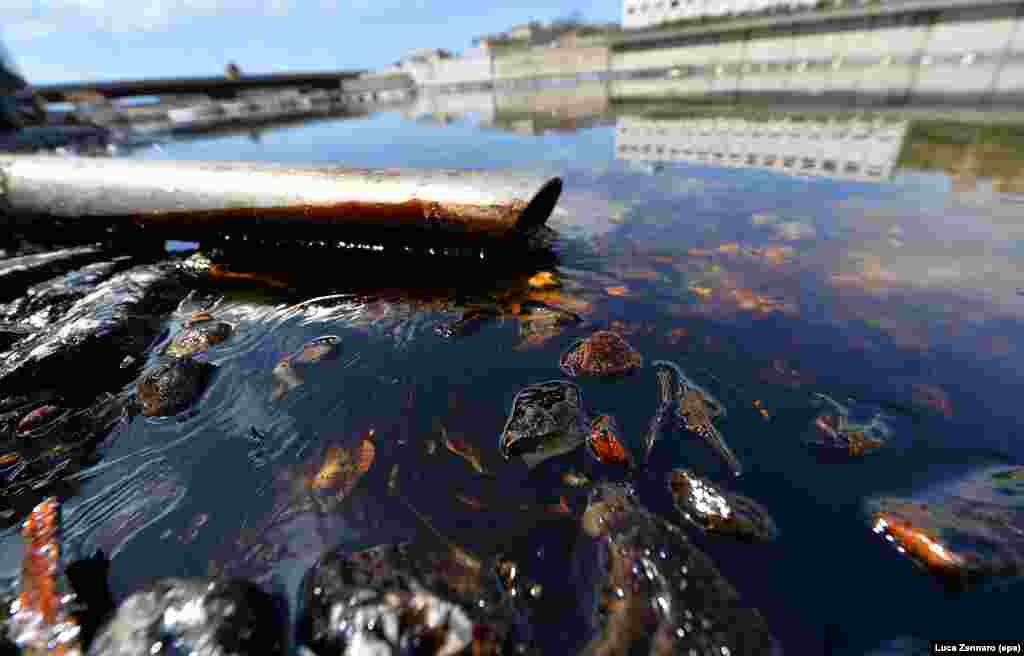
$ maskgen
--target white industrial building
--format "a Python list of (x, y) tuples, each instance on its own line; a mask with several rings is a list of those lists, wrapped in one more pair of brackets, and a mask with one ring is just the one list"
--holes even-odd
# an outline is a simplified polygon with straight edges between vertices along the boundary
[(818, 0), (625, 0), (623, 9), (622, 26), (626, 29), (642, 28), (668, 22), (699, 19), (703, 18), (762, 13), (771, 10), (799, 10), (811, 8), (818, 4)]
[(907, 121), (821, 120), (794, 121), (790, 119), (759, 121), (736, 118), (650, 119), (623, 117), (618, 120), (615, 140), (616, 158), (624, 160), (658, 162), (683, 162), (715, 166), (769, 169), (794, 175), (818, 176), (867, 181), (882, 181), (890, 178), (897, 163), (908, 127)]

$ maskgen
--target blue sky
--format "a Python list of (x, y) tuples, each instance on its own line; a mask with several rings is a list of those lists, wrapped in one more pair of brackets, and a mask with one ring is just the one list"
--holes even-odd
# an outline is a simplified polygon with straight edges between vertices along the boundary
[(622, 0), (557, 0), (553, 2), (501, 0), (492, 3), (463, 0), (4, 0), (0, 35), (25, 77), (33, 83), (122, 78), (220, 74), (228, 60), (236, 60), (244, 72), (264, 72), (375, 68), (395, 61), (403, 51), (424, 46), (461, 50), (470, 46), (473, 36), (505, 30), (509, 25), (534, 19), (547, 21), (577, 10), (589, 21), (619, 21)]

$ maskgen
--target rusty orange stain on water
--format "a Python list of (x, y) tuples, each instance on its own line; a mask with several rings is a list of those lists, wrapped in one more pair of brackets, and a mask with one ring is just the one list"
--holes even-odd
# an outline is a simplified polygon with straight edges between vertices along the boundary
[(541, 271), (529, 278), (528, 283), (530, 287), (540, 289), (559, 286), (560, 282), (556, 275), (554, 273), (547, 271)]
[(672, 329), (663, 336), (662, 340), (671, 345), (676, 345), (683, 341), (688, 335), (688, 329), (680, 327)]
[(479, 511), (485, 508), (484, 504), (477, 498), (461, 494), (456, 494), (455, 498), (465, 505), (474, 510)]
[(707, 299), (711, 296), (713, 292), (712, 288), (693, 285), (688, 289), (699, 297), (703, 299)]
[(213, 279), (222, 280), (239, 280), (256, 282), (280, 289), (288, 288), (288, 284), (278, 279), (269, 276), (252, 273), (245, 273), (229, 271), (223, 265), (217, 264), (212, 264), (207, 271), (207, 276)]
[[(591, 312), (593, 308), (592, 304), (588, 302), (562, 293), (557, 290), (547, 290), (543, 291), (532, 291), (527, 294), (527, 299), (533, 301), (543, 303), (579, 314), (587, 314)], [(514, 313), (518, 314), (520, 310), (516, 309)]]
[(657, 281), (661, 279), (661, 274), (654, 271), (646, 270), (632, 270), (621, 273), (621, 277), (630, 280), (634, 280)]
[(890, 536), (898, 546), (902, 547), (906, 552), (932, 569), (947, 572), (954, 571), (964, 564), (963, 558), (952, 552), (934, 536), (914, 526), (910, 523), (889, 513), (882, 512), (874, 516), (874, 531)]
[(571, 514), (571, 509), (568, 504), (567, 500), (565, 496), (560, 496), (558, 504), (551, 504), (545, 507), (548, 512), (558, 514)]

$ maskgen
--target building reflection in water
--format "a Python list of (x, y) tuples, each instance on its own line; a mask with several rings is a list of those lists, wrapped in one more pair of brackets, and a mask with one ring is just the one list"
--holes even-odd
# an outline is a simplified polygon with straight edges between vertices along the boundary
[(616, 158), (629, 161), (662, 162), (683, 162), (724, 167), (761, 168), (792, 174), (869, 181), (889, 180), (896, 167), (909, 127), (909, 121), (886, 119), (873, 120), (828, 118), (824, 120), (783, 118), (775, 120), (713, 117), (668, 119), (620, 117), (616, 126), (615, 145)]
[(553, 132), (570, 132), (598, 125), (611, 124), (614, 119), (609, 116), (610, 102), (607, 85), (599, 82), (546, 81), (533, 81), (532, 85), (521, 89), (479, 90), (461, 93), (446, 93), (421, 89), (415, 100), (403, 113), (406, 118), (446, 124), (456, 121), (468, 121), (482, 126), (525, 135), (538, 135)]

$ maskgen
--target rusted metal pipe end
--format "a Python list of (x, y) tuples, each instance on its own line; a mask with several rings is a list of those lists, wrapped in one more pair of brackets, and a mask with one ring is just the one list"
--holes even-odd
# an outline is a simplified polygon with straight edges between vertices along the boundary
[(222, 230), (239, 233), (274, 226), (294, 231), (300, 226), (321, 233), (334, 228), (374, 230), (382, 234), (396, 231), (469, 236), (500, 236), (531, 231), (546, 222), (563, 188), (561, 179), (499, 171), (388, 169), (284, 166), (266, 163), (135, 160), (42, 156), (0, 156), (0, 199), (18, 214), (30, 213), (78, 222), (129, 223), (177, 230), (188, 239), (201, 231)]
[(555, 177), (545, 183), (521, 213), (516, 224), (517, 229), (524, 232), (531, 231), (545, 224), (552, 212), (560, 196), (563, 186), (561, 178)]

